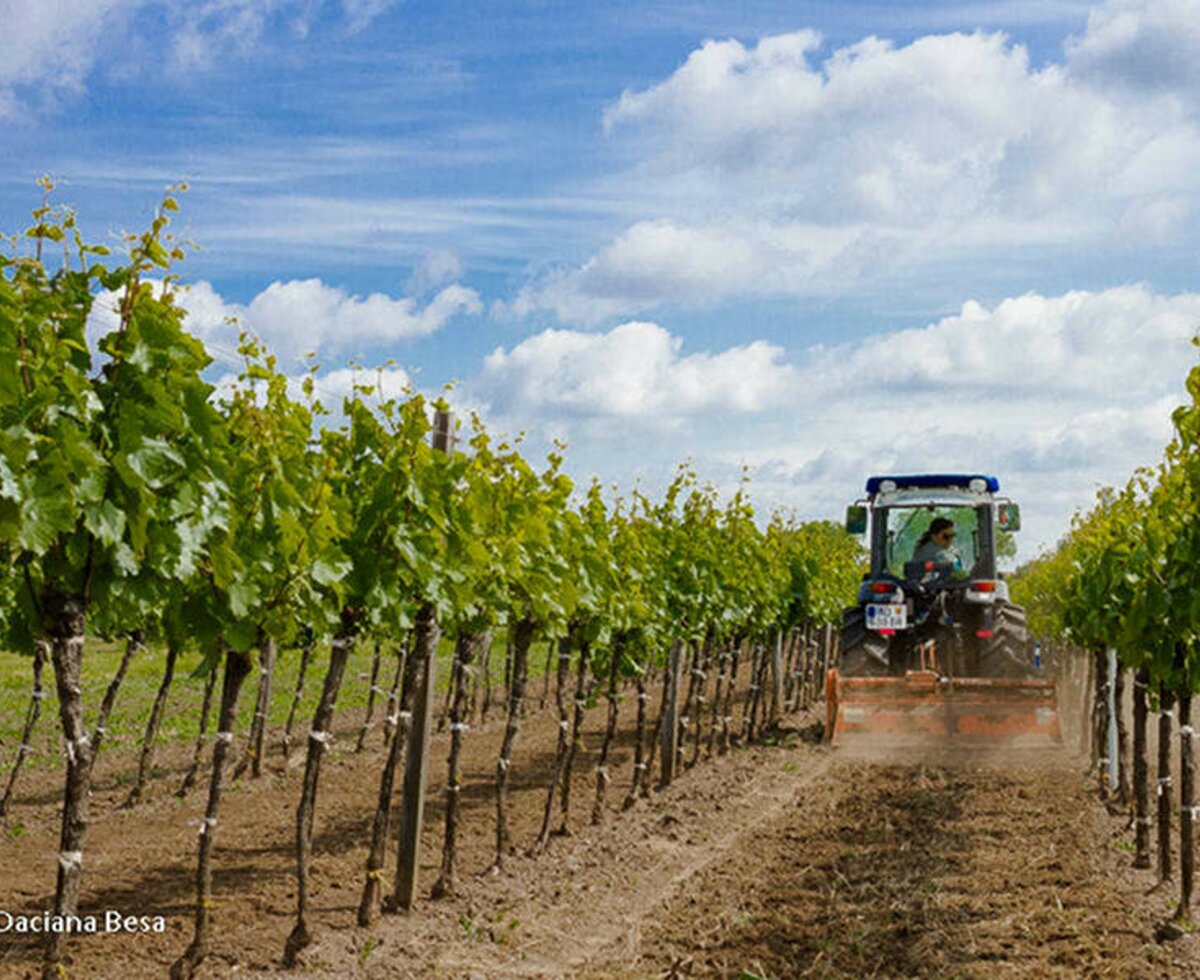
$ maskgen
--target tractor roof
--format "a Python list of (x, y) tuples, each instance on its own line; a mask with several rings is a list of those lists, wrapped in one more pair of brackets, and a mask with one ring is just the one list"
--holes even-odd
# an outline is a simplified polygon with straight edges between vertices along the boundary
[(896, 489), (917, 489), (958, 488), (967, 489), (973, 480), (981, 480), (985, 482), (987, 492), (994, 493), (999, 492), (999, 482), (995, 476), (980, 474), (921, 474), (917, 475), (880, 475), (868, 477), (865, 491), (872, 495), (880, 492), (880, 485), (886, 480), (894, 483)]

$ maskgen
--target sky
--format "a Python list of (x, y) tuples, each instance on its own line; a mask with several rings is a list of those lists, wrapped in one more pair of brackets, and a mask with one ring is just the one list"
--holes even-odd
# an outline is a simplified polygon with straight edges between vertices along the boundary
[(290, 372), (315, 350), (326, 400), (337, 403), (358, 365), (382, 366), (384, 384), (434, 392), (453, 381), (453, 400), (504, 433), (526, 432), (531, 454), (563, 438), (575, 478), (659, 490), (682, 460), (726, 490), (750, 467), (755, 503), (838, 520), (872, 472), (992, 472), (1022, 508), (1021, 556), (1053, 543), (1098, 490), (1161, 458), (1200, 328), (1200, 0), (954, 0), (944, 3), (673, 0), (595, 3), (500, 0), (0, 0), (0, 233), (21, 231), (40, 198), (35, 179), (50, 173), (90, 239), (119, 246), (123, 232), (144, 228), (168, 185), (188, 183), (174, 230), (195, 246), (181, 267), (189, 327), (210, 346), (214, 382), (236, 370), (234, 318), (263, 337)]

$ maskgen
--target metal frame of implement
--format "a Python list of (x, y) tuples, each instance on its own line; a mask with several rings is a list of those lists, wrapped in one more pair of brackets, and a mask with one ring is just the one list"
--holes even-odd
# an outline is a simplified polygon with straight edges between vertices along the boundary
[(909, 671), (904, 677), (845, 677), (834, 667), (827, 673), (827, 714), (824, 738), (835, 745), (862, 743), (903, 746), (933, 744), (987, 747), (1038, 747), (1059, 745), (1062, 741), (1054, 681), (1044, 679), (959, 678), (941, 677), (936, 670)]

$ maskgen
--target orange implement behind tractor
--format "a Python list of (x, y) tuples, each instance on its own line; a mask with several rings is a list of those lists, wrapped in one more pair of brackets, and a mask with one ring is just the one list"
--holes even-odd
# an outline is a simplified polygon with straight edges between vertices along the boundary
[(908, 671), (903, 677), (848, 677), (835, 668), (827, 673), (826, 738), (836, 745), (861, 744), (899, 746), (950, 743), (966, 747), (1039, 747), (1060, 744), (1062, 739), (1057, 711), (1054, 681), (1046, 679), (976, 678), (948, 678), (933, 670)]

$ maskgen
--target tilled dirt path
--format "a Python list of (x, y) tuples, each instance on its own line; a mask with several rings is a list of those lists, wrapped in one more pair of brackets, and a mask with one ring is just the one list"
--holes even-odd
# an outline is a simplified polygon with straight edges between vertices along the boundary
[[(488, 725), (470, 740), (460, 893), (450, 899), (423, 902), (412, 916), (386, 916), (366, 931), (353, 925), (379, 753), (336, 754), (323, 784), (314, 867), (315, 945), (305, 952), (300, 977), (806, 977), (1200, 977), (1193, 939), (1161, 947), (1153, 939), (1154, 925), (1169, 913), (1173, 892), (1144, 897), (1153, 878), (1130, 870), (1122, 823), (1098, 805), (1077, 761), (1060, 752), (998, 758), (867, 759), (813, 744), (811, 719), (795, 719), (777, 741), (701, 761), (668, 790), (619, 812), (631, 755), (625, 738), (613, 761), (622, 773), (600, 828), (587, 822), (594, 771), (589, 750), (577, 776), (572, 836), (556, 837), (540, 859), (514, 852), (496, 877), (478, 874), (489, 863), (492, 810), (488, 785), (498, 731)], [(106, 794), (90, 839), (85, 906), (168, 915), (168, 932), (161, 936), (102, 936), (73, 938), (71, 977), (161, 977), (188, 939), (196, 799), (180, 804), (159, 792), (157, 802), (133, 815), (117, 811)], [(275, 975), (293, 904), (290, 838), (298, 773), (291, 769), (231, 792), (218, 847), (218, 934), (204, 977)], [(55, 825), (50, 794), (44, 809), (31, 811), (25, 837), (0, 842), (0, 908), (45, 908)], [(529, 718), (515, 765), (513, 836), (523, 848), (536, 836), (556, 722), (549, 714)], [(33, 976), (36, 947), (0, 935), (0, 976)], [(422, 874), (425, 888), (436, 875), (441, 833), (440, 778), (435, 774)], [(600, 718), (589, 721), (588, 749), (596, 745)]]
[(1167, 898), (1143, 899), (1129, 871), (1127, 854), (1113, 846), (1114, 823), (1086, 790), (1077, 769), (1058, 753), (987, 761), (967, 757), (925, 764), (874, 762), (840, 758), (734, 854), (715, 860), (658, 910), (644, 931), (636, 960), (601, 971), (608, 976), (687, 975), (798, 977), (1150, 977), (1198, 975), (1190, 943), (1165, 948), (1152, 941), (1154, 920), (1167, 914)]
[(387, 924), (380, 936), (389, 953), (360, 964), (365, 976), (642, 978), (696, 976), (751, 978), (991, 977), (1200, 977), (1193, 940), (1162, 946), (1153, 940), (1154, 925), (1170, 914), (1172, 892), (1146, 897), (1152, 877), (1131, 872), (1121, 825), (1096, 802), (1076, 762), (1059, 751), (986, 758), (977, 753), (919, 761), (859, 758), (796, 742), (737, 754), (690, 771), (675, 788), (620, 822), (560, 843), (551, 859), (519, 864), (506, 882), (477, 882), (465, 897), (471, 915), (457, 932), (436, 929), (431, 922)]

